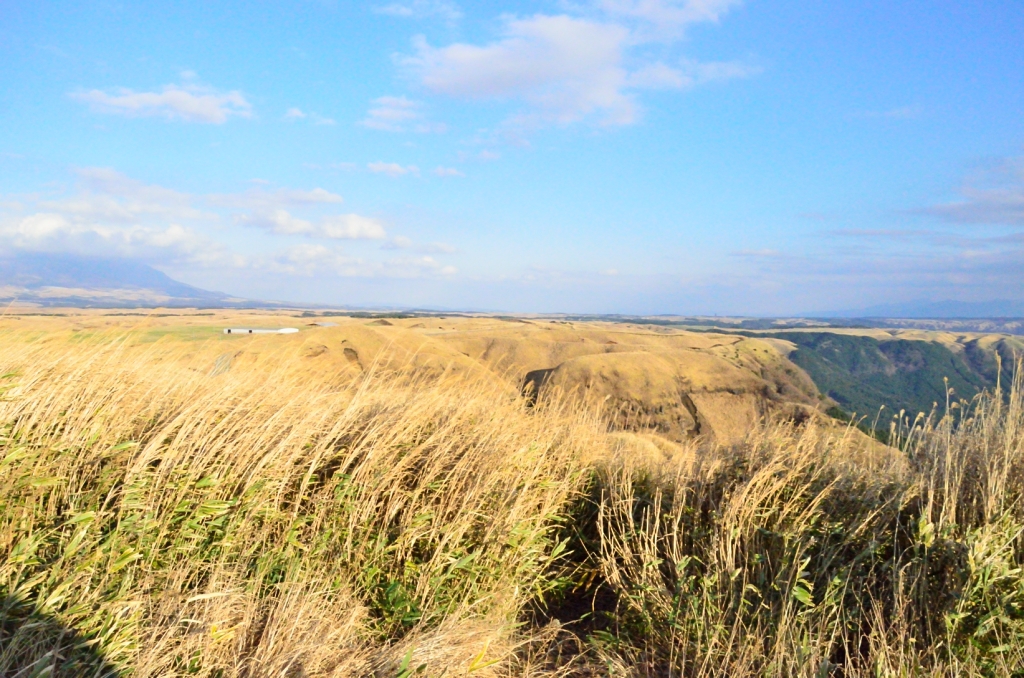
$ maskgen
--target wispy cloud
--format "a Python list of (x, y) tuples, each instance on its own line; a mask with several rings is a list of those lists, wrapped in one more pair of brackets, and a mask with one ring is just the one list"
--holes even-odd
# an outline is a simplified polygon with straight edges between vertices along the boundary
[(387, 241), (382, 247), (382, 249), (396, 250), (397, 249), (408, 249), (413, 247), (413, 242), (410, 238), (403, 236), (395, 236)]
[(330, 239), (383, 239), (387, 236), (384, 227), (378, 220), (355, 214), (345, 214), (325, 216), (314, 222), (296, 217), (283, 208), (254, 213), (239, 215), (235, 222), (243, 225), (259, 227), (274, 233), (286, 235), (300, 235)]
[(384, 96), (373, 100), (365, 118), (360, 121), (360, 125), (369, 129), (391, 132), (443, 133), (447, 129), (444, 124), (431, 122), (425, 119), (422, 102), (416, 101), (403, 96)]
[(926, 208), (925, 213), (953, 222), (965, 224), (1024, 226), (1024, 158), (1010, 158), (984, 169), (975, 176), (966, 181), (959, 191), (960, 199)]
[(882, 110), (875, 110), (863, 111), (856, 114), (852, 117), (868, 119), (907, 120), (919, 118), (923, 112), (923, 107), (916, 105), (904, 105)]
[(433, 170), (433, 174), (440, 177), (463, 177), (466, 175), (458, 169), (450, 167), (438, 166)]
[(293, 206), (306, 206), (340, 204), (344, 202), (343, 197), (319, 187), (310, 190), (292, 189), (283, 189), (269, 190), (262, 188), (254, 188), (247, 191), (238, 193), (212, 194), (206, 196), (205, 200), (214, 205), (246, 210), (262, 210)]
[(746, 249), (735, 251), (732, 255), (741, 257), (761, 259), (769, 258), (774, 259), (784, 256), (779, 250), (770, 248), (763, 248), (761, 249)]
[(268, 190), (259, 188), (240, 193), (217, 194), (206, 196), (206, 201), (212, 204), (242, 211), (234, 216), (234, 223), (261, 228), (270, 232), (285, 235), (301, 235), (314, 238), (337, 239), (382, 239), (386, 237), (384, 225), (378, 220), (352, 213), (344, 214), (328, 213), (312, 218), (303, 218), (293, 215), (293, 209), (322, 211), (343, 202), (342, 196), (319, 187), (309, 190), (287, 189)]
[(629, 74), (628, 86), (638, 89), (686, 89), (710, 83), (750, 77), (763, 72), (760, 66), (739, 61), (704, 62), (682, 59), (677, 66), (671, 66), (659, 61), (641, 67)]
[(374, 173), (385, 174), (394, 178), (410, 174), (418, 176), (420, 172), (419, 168), (415, 165), (410, 165), (404, 166), (397, 163), (390, 162), (375, 161), (367, 164), (367, 169)]
[(501, 154), (497, 152), (485, 149), (478, 152), (459, 151), (456, 156), (460, 162), (474, 161), (489, 162), (498, 160), (501, 158)]
[(436, 242), (421, 244), (414, 243), (410, 238), (403, 236), (396, 236), (388, 240), (381, 248), (389, 250), (411, 250), (426, 254), (452, 254), (458, 251), (456, 247), (446, 243)]
[(232, 117), (249, 118), (252, 114), (252, 107), (244, 95), (238, 90), (222, 92), (210, 87), (190, 82), (181, 85), (169, 84), (156, 91), (136, 91), (126, 88), (117, 88), (107, 91), (96, 89), (69, 93), (72, 99), (87, 104), (94, 112), (134, 117), (154, 117), (180, 121), (213, 124), (222, 124)]
[(320, 125), (334, 125), (336, 120), (314, 113), (307, 114), (297, 107), (292, 107), (287, 110), (284, 117), (287, 120), (303, 120), (308, 119), (315, 124)]
[(687, 28), (694, 24), (708, 22), (718, 22), (726, 13), (742, 4), (742, 0), (598, 0), (595, 5), (610, 17), (622, 21), (632, 21), (638, 24), (635, 30), (641, 40), (672, 40), (680, 38)]
[(404, 97), (383, 96), (375, 99), (365, 118), (360, 123), (365, 127), (385, 131), (405, 131), (410, 123), (421, 118), (420, 103)]
[(455, 22), (462, 18), (462, 13), (458, 6), (454, 3), (443, 0), (412, 0), (408, 2), (398, 2), (380, 6), (374, 9), (375, 13), (396, 17), (413, 19), (436, 18), (449, 22)]
[(357, 170), (360, 166), (356, 163), (350, 162), (336, 162), (334, 163), (321, 164), (317, 163), (304, 163), (303, 166), (308, 169), (315, 170), (328, 170), (349, 172)]
[(290, 247), (272, 255), (254, 259), (247, 263), (249, 267), (283, 275), (308, 277), (330, 275), (342, 277), (380, 277), (399, 278), (450, 277), (458, 272), (454, 266), (442, 264), (429, 256), (415, 257), (400, 257), (383, 261), (373, 261), (350, 255), (335, 247), (317, 244), (302, 244)]

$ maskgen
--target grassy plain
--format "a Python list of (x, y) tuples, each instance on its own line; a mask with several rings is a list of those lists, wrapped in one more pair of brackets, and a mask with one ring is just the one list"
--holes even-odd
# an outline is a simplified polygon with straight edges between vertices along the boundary
[[(549, 388), (535, 401), (520, 392), (526, 359), (503, 362), (498, 357), (539, 351), (576, 361), (595, 383), (634, 383), (674, 360), (686, 383), (726, 409), (744, 401), (713, 400), (719, 380), (751, 374), (801, 400), (801, 383), (762, 341), (674, 334), (666, 339), (638, 328), (506, 328), (502, 321), (396, 320), (389, 325), (338, 318), (339, 328), (306, 327), (302, 318), (264, 315), (104, 316), (4, 317), (0, 329), (0, 675), (247, 676), (1024, 676), (1024, 402), (1019, 381), (1009, 399), (981, 396), (933, 419), (895, 421), (890, 448), (820, 418), (773, 406), (740, 438), (648, 428), (576, 390)], [(218, 332), (227, 324), (303, 327), (297, 336), (226, 337)], [(654, 347), (650, 364), (637, 346)], [(446, 342), (415, 339), (428, 331)]]

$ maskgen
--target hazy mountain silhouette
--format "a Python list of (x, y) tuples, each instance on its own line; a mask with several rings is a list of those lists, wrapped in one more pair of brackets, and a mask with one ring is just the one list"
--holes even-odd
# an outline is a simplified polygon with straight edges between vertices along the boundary
[(850, 318), (918, 318), (922, 319), (991, 318), (1024, 318), (1024, 301), (1017, 301), (1002, 299), (979, 302), (970, 302), (949, 300), (941, 301), (925, 301), (907, 302), (877, 305), (861, 309), (814, 314), (817, 317)]
[(128, 259), (84, 257), (80, 256), (30, 253), (19, 253), (0, 258), (0, 299), (25, 301), (46, 306), (118, 306), (131, 307), (164, 306), (252, 306), (260, 303), (232, 297), (224, 293), (206, 290), (179, 282), (146, 264)]

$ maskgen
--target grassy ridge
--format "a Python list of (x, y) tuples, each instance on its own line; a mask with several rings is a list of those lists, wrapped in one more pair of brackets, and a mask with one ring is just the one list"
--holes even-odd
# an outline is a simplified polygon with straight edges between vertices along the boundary
[(247, 359), (224, 360), (224, 343), (99, 334), (71, 343), (70, 336), (8, 334), (0, 345), (0, 588), (0, 675), (265, 676), (511, 676), (592, 675), (679, 676), (1012, 676), (1024, 673), (1024, 412), (1019, 384), (1013, 395), (955, 404), (964, 415), (902, 426), (894, 448), (872, 447), (843, 427), (770, 423), (733, 450), (685, 449), (670, 457), (652, 455), (581, 407), (551, 399), (528, 408), (513, 384), (462, 376), (371, 372), (355, 380), (314, 372), (302, 358), (256, 342)]

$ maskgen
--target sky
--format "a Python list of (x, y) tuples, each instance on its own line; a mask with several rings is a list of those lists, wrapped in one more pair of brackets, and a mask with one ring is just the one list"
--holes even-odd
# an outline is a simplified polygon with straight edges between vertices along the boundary
[(438, 0), (227, 2), (0, 2), (0, 254), (49, 253), (140, 260), (188, 284), (250, 298), (336, 305), (532, 312), (759, 315), (824, 313), (890, 303), (1024, 298), (1024, 2), (749, 0), (565, 0), (473, 3)]

